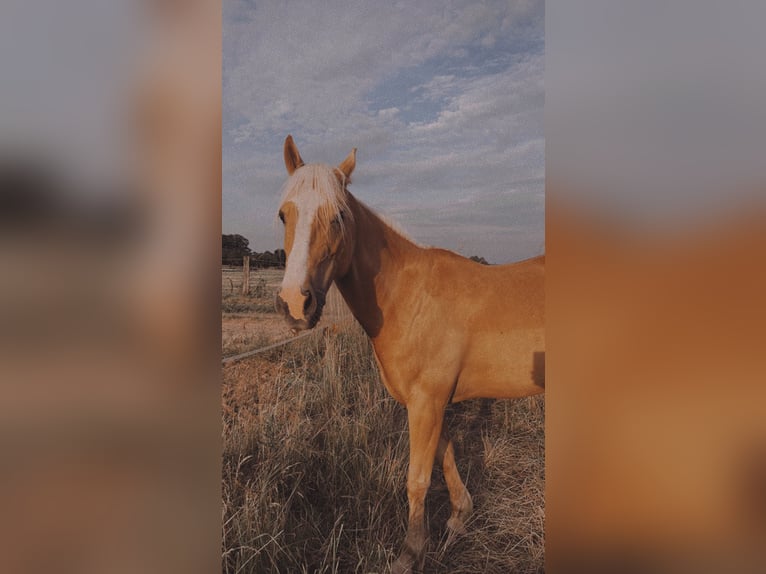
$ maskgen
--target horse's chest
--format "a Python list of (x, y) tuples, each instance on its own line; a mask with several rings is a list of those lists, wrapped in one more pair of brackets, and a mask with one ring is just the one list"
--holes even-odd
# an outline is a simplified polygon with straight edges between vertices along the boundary
[(374, 353), (381, 379), (386, 389), (396, 401), (402, 404), (406, 404), (406, 389), (402, 388), (401, 380), (395, 376), (391, 376), (391, 370), (387, 368), (387, 364), (382, 361), (377, 348), (373, 344)]
[(442, 335), (437, 342), (427, 339), (419, 339), (404, 335), (396, 339), (385, 340), (381, 339), (374, 341), (373, 345), (383, 384), (391, 395), (399, 402), (405, 404), (414, 389), (425, 386), (435, 390), (443, 386), (450, 387), (459, 373), (461, 360), (460, 345)]

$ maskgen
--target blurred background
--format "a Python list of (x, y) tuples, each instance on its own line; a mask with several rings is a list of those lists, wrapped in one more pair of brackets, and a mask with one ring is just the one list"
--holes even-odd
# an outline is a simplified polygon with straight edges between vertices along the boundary
[(766, 182), (762, 158), (766, 143), (766, 70), (760, 63), (766, 43), (758, 28), (766, 15), (763, 4), (744, 2), (626, 2), (549, 0), (546, 5), (546, 236), (547, 255), (546, 558), (550, 572), (763, 572), (766, 525), (766, 386), (763, 326), (766, 322)]
[(0, 268), (0, 507), (0, 569), (4, 572), (212, 572), (220, 567), (219, 355), (220, 113), (220, 4), (195, 0), (184, 2), (105, 0), (18, 2), (13, 0), (0, 7)]
[[(219, 3), (111, 0), (31, 3), (12, 0), (0, 7), (0, 341), (0, 571), (10, 572), (208, 572), (220, 569), (220, 354), (221, 8)], [(549, 571), (729, 572), (762, 570), (766, 512), (765, 352), (766, 291), (763, 151), (766, 147), (766, 69), (762, 65), (766, 8), (750, 2), (622, 2), (549, 0), (546, 5), (546, 244), (548, 265), (547, 497), (546, 548)]]

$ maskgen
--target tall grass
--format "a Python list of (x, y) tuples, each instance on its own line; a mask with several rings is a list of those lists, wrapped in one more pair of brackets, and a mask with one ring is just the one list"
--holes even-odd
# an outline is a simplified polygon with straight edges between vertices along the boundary
[[(388, 395), (379, 379), (369, 342), (357, 325), (322, 331), (272, 352), (224, 369), (223, 482), (223, 569), (228, 573), (295, 572), (316, 573), (387, 572), (397, 553), (406, 529), (407, 505), (405, 486), (408, 450), (406, 411)], [(427, 505), (432, 544), (426, 560), (426, 572), (542, 572), (543, 542), (543, 438), (544, 402), (539, 398), (510, 401), (473, 401), (449, 407), (447, 419), (456, 442), (458, 466), (474, 498), (475, 512), (468, 524), (468, 535), (446, 547), (445, 523), (449, 514), (449, 498), (440, 470), (435, 470)]]

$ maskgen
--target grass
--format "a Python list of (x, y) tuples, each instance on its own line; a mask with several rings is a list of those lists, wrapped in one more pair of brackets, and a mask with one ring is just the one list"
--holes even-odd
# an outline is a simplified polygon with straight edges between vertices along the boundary
[(224, 295), (222, 299), (222, 312), (231, 314), (264, 313), (270, 313), (274, 311), (274, 302), (273, 298), (267, 297), (259, 297), (235, 294), (230, 295)]
[[(379, 378), (368, 339), (355, 323), (337, 330), (320, 331), (296, 342), (224, 368), (223, 415), (223, 571), (229, 573), (365, 573), (389, 571), (404, 537), (407, 515), (405, 484), (408, 450), (406, 411), (387, 394)], [(508, 401), (470, 401), (449, 407), (446, 419), (455, 441), (458, 467), (474, 499), (474, 513), (467, 526), (468, 534), (447, 547), (445, 525), (450, 512), (448, 494), (440, 469), (435, 469), (426, 505), (431, 541), (424, 571), (436, 573), (543, 572), (544, 474), (544, 399), (538, 397)]]
[(222, 350), (222, 356), (228, 357), (266, 346), (272, 342), (268, 336), (261, 332), (246, 332), (228, 337), (223, 341)]

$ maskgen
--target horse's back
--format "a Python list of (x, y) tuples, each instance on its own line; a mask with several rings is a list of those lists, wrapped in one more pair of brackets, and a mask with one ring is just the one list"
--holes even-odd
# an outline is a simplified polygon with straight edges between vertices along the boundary
[(434, 257), (438, 259), (432, 266), (432, 272), (424, 277), (427, 291), (434, 296), (435, 303), (449, 309), (450, 313), (461, 326), (473, 331), (495, 330), (509, 328), (530, 328), (544, 326), (545, 294), (545, 257), (541, 256), (505, 265), (490, 266), (477, 263), (446, 251), (436, 250)]

